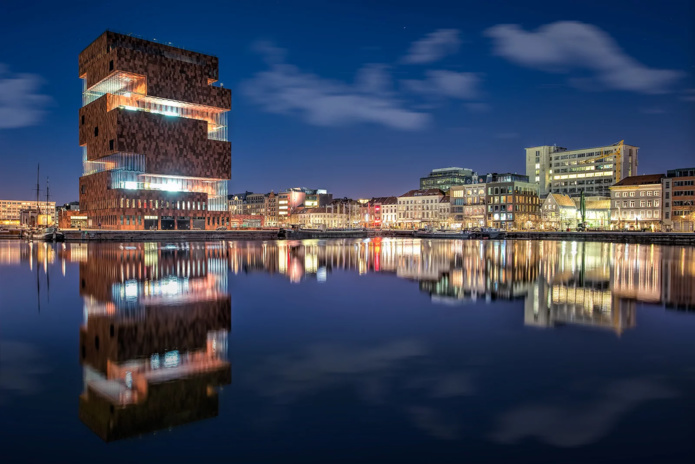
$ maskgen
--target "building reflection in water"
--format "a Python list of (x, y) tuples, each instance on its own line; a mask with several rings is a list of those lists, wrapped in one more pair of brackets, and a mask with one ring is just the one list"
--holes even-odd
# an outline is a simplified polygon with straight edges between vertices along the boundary
[(79, 415), (81, 420), (106, 442), (212, 417), (218, 414), (218, 387), (231, 382), (231, 368), (227, 358), (227, 340), (231, 325), (231, 299), (227, 287), (227, 265), (225, 244), (194, 244), (178, 246), (142, 243), (129, 245), (111, 244), (82, 244), (65, 250), (64, 258), (80, 262), (80, 292), (84, 300), (84, 324), (80, 329), (80, 361), (83, 367), (84, 390), (79, 400)]
[(0, 265), (28, 264), (37, 273), (37, 291), (40, 291), (39, 270), (46, 272), (45, 284), (48, 291), (47, 265), (60, 259), (64, 275), (67, 261), (79, 264), (79, 289), (84, 301), (84, 324), (80, 329), (80, 358), (84, 374), (84, 389), (79, 402), (79, 417), (104, 440), (114, 440), (215, 416), (218, 411), (217, 388), (231, 382), (231, 366), (226, 359), (227, 339), (231, 326), (231, 299), (227, 286), (228, 270), (233, 274), (259, 272), (282, 275), (295, 283), (310, 279), (325, 283), (336, 270), (348, 270), (364, 275), (383, 273), (418, 282), (419, 290), (428, 294), (434, 303), (463, 304), (476, 301), (517, 300), (523, 303), (525, 325), (536, 327), (574, 325), (604, 328), (619, 334), (636, 325), (636, 302), (688, 310), (695, 308), (695, 248), (646, 245), (571, 242), (392, 239), (380, 238), (363, 240), (245, 241), (167, 245), (151, 243), (129, 244), (87, 243), (48, 244), (3, 243), (0, 247)]
[(668, 308), (695, 309), (695, 293), (688, 288), (695, 282), (695, 252), (694, 248), (602, 243), (533, 241), (466, 241), (375, 238), (370, 240), (315, 240), (272, 242), (230, 242), (229, 247), (230, 270), (235, 273), (261, 271), (286, 275), (290, 281), (296, 283), (308, 278), (325, 281), (331, 272), (338, 269), (354, 270), (361, 274), (372, 272), (391, 273), (401, 278), (418, 281), (420, 290), (429, 294), (435, 303), (458, 304), (480, 300), (524, 300), (524, 324), (537, 327), (551, 327), (568, 324), (606, 328), (618, 334), (635, 326), (635, 302), (663, 304)]

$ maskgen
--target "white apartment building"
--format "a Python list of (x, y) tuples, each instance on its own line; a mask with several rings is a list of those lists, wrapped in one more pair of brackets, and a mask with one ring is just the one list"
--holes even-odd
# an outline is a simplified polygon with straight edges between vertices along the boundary
[(622, 180), (611, 187), (611, 218), (612, 224), (620, 229), (624, 228), (640, 230), (646, 228), (654, 230), (661, 230), (662, 212), (662, 180), (665, 176), (661, 173), (652, 175), (632, 176)]
[(438, 227), (441, 221), (439, 205), (445, 194), (439, 189), (416, 189), (408, 192), (398, 197), (397, 210), (398, 214), (397, 225), (402, 228), (415, 229), (426, 226), (431, 227)]
[(610, 193), (609, 187), (626, 177), (637, 175), (638, 157), (639, 147), (625, 144), (621, 141), (615, 144), (599, 147), (571, 150), (556, 146), (541, 146), (526, 148), (526, 173), (530, 181), (539, 183), (539, 195), (544, 196), (550, 193), (560, 193), (572, 196), (578, 196), (583, 190), (586, 196), (601, 196), (608, 197)]
[(396, 226), (398, 218), (398, 205), (397, 198), (393, 197), (389, 197), (389, 199), (381, 204), (381, 218), (382, 228), (390, 228)]

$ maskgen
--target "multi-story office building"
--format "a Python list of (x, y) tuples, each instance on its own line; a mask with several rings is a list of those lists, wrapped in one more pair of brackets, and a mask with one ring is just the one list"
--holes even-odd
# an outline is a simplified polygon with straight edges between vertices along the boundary
[(447, 193), (451, 187), (457, 185), (463, 185), (472, 183), (472, 180), (477, 174), (470, 169), (457, 167), (434, 169), (428, 176), (420, 179), (420, 190), (435, 189), (439, 189)]
[(693, 232), (695, 223), (695, 168), (681, 168), (683, 169), (668, 170), (666, 176), (662, 179), (663, 193), (663, 223), (666, 229), (678, 232)]
[(485, 225), (486, 213), (485, 201), (486, 197), (485, 184), (488, 180), (488, 175), (473, 178), (473, 184), (463, 186), (461, 185), (452, 187), (449, 193), (451, 200), (451, 214), (452, 226), (457, 227), (468, 228), (481, 227)]
[(549, 193), (560, 193), (567, 194), (572, 197), (577, 196), (583, 191), (587, 196), (609, 196), (609, 187), (624, 178), (637, 175), (638, 157), (639, 147), (625, 144), (621, 142), (607, 146), (572, 150), (556, 146), (541, 146), (526, 148), (526, 173), (530, 181), (539, 183), (539, 194), (544, 197)]
[(79, 55), (79, 75), (84, 81), (83, 105), (79, 112), (79, 142), (83, 149), (84, 172), (79, 183), (80, 215), (88, 217), (88, 225), (119, 229), (182, 229), (199, 228), (212, 229), (228, 225), (227, 182), (231, 177), (231, 145), (227, 139), (227, 113), (231, 108), (231, 90), (213, 85), (218, 80), (218, 58), (151, 41), (107, 31), (100, 36)]
[(637, 229), (650, 228), (654, 230), (661, 230), (662, 210), (662, 184), (663, 174), (654, 174), (650, 175), (632, 176), (620, 181), (611, 187), (611, 220), (613, 225), (619, 228)]
[(513, 229), (529, 229), (538, 224), (540, 217), (540, 201), (538, 193), (538, 184), (534, 182), (529, 182), (528, 176), (508, 173), (502, 174), (493, 173), (490, 177), (490, 182), (486, 183), (487, 226), (508, 230)]
[(397, 209), (398, 213), (397, 223), (399, 227), (414, 229), (422, 227), (438, 227), (440, 222), (439, 211), (439, 204), (444, 196), (444, 192), (436, 187), (432, 189), (418, 189), (409, 191), (398, 197)]
[(49, 225), (53, 223), (56, 212), (56, 202), (38, 201), (40, 202), (32, 201), (10, 200), (0, 200), (0, 225), (20, 225), (20, 217), (22, 211), (33, 211), (35, 217), (38, 210), (38, 219), (39, 225)]

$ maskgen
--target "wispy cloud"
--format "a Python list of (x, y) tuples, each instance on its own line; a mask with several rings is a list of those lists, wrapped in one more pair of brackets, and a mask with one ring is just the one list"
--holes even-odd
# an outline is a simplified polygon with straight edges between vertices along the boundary
[(455, 29), (439, 29), (414, 42), (411, 46), (407, 54), (402, 58), (401, 62), (408, 64), (422, 64), (431, 63), (439, 60), (448, 55), (456, 53), (458, 51), (461, 41), (459, 37), (459, 31)]
[(683, 94), (681, 98), (684, 101), (695, 102), (695, 89), (686, 89)]
[(585, 70), (593, 74), (590, 78), (572, 79), (570, 83), (588, 88), (614, 89), (649, 94), (665, 93), (684, 73), (675, 70), (657, 69), (651, 68), (639, 62), (625, 53), (610, 35), (594, 25), (570, 21), (561, 21), (542, 26), (535, 31), (525, 31), (519, 25), (507, 24), (497, 25), (485, 31), (485, 35), (493, 39), (495, 54), (520, 65), (557, 73), (568, 73), (574, 70)]
[(265, 42), (255, 47), (264, 57), (269, 66), (268, 70), (258, 73), (251, 79), (241, 84), (242, 93), (258, 104), (266, 111), (279, 114), (298, 114), (308, 123), (320, 126), (340, 126), (368, 122), (403, 130), (418, 130), (428, 125), (430, 118), (428, 114), (410, 109), (390, 91), (390, 77), (384, 65), (367, 65), (358, 71), (354, 84), (330, 80), (311, 73), (303, 72), (296, 66), (284, 62), (284, 50)]
[(44, 114), (46, 105), (51, 101), (50, 97), (40, 94), (41, 77), (31, 74), (16, 74), (10, 73), (8, 68), (0, 62), (0, 129), (18, 128), (37, 124)]
[(457, 72), (445, 70), (431, 70), (426, 72), (426, 78), (423, 80), (406, 80), (402, 81), (403, 85), (408, 89), (413, 92), (432, 97), (464, 99), (466, 100), (475, 99), (480, 95), (479, 87), (481, 80), (479, 76), (475, 73)]

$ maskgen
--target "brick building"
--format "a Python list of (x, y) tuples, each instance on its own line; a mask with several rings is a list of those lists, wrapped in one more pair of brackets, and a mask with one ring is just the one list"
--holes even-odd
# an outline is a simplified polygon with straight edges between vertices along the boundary
[(527, 229), (537, 226), (541, 216), (541, 204), (538, 192), (538, 183), (530, 182), (528, 176), (508, 173), (502, 174), (494, 173), (488, 176), (487, 191), (485, 202), (487, 206), (487, 226), (505, 230), (518, 229)]
[(693, 232), (695, 224), (695, 168), (682, 168), (667, 171), (666, 177), (662, 179), (663, 192), (664, 196), (663, 218), (663, 222), (666, 229), (678, 232)]
[(231, 90), (212, 85), (218, 80), (218, 58), (142, 39), (107, 31), (79, 54), (79, 75), (84, 84), (83, 105), (79, 112), (79, 142), (83, 149), (84, 172), (79, 182), (80, 216), (87, 216), (87, 227), (139, 230), (146, 229), (215, 229), (229, 224), (227, 201), (227, 182), (231, 177), (231, 145), (227, 138), (226, 114), (231, 108)]

